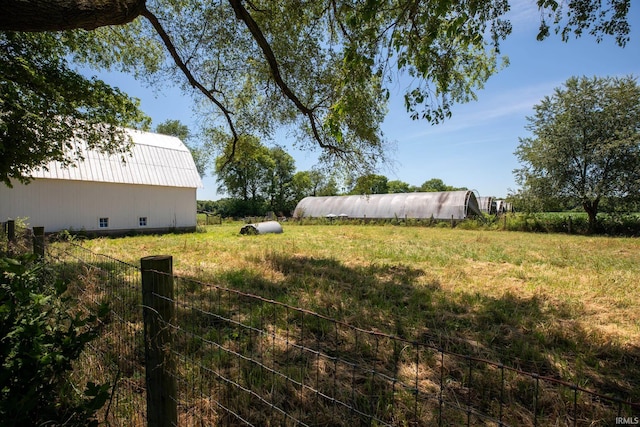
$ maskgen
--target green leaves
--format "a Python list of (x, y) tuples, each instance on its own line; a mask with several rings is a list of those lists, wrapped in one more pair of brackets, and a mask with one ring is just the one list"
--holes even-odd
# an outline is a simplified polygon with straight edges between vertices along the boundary
[[(617, 0), (595, 1), (584, 0), (566, 3), (550, 0), (537, 0), (538, 5), (554, 23), (556, 33), (561, 35), (563, 41), (568, 41), (572, 33), (577, 38), (586, 32), (595, 37), (597, 42), (602, 41), (605, 36), (613, 36), (618, 45), (624, 47), (629, 40), (630, 27), (627, 20), (627, 15), (631, 4), (630, 0)], [(538, 36), (538, 40), (542, 40), (550, 35), (549, 25), (543, 20)]]
[(235, 146), (231, 138), (221, 136), (221, 140), (217, 140), (217, 145), (222, 145), (221, 153), (216, 159), (215, 169), (221, 189), (244, 204), (242, 215), (256, 215), (269, 210), (281, 215), (286, 215), (295, 207), (293, 181), (295, 169), (295, 162), (292, 156), (282, 148), (277, 146), (269, 148), (263, 145), (257, 137), (249, 135), (241, 135)]
[(131, 99), (117, 88), (112, 88), (96, 78), (87, 79), (69, 68), (67, 61), (68, 48), (64, 45), (64, 36), (45, 33), (0, 33), (0, 180), (10, 186), (11, 180), (28, 181), (31, 170), (44, 165), (51, 160), (57, 160), (65, 164), (71, 163), (78, 154), (71, 144), (76, 137), (87, 142), (87, 147), (96, 148), (111, 153), (123, 153), (127, 151), (129, 142), (121, 126), (145, 127), (149, 119), (138, 110), (139, 101)]
[(61, 396), (61, 392), (66, 387), (67, 375), (72, 363), (79, 355), (86, 344), (95, 337), (97, 318), (93, 316), (70, 315), (68, 301), (58, 292), (65, 290), (64, 286), (54, 284), (56, 277), (39, 263), (35, 256), (25, 256), (17, 259), (0, 258), (0, 364), (0, 417), (6, 426), (39, 425), (46, 423), (70, 423), (74, 425), (87, 425), (94, 421), (94, 413), (107, 401), (109, 385), (88, 384), (84, 397)]
[(634, 76), (619, 78), (569, 78), (562, 88), (557, 88), (552, 96), (545, 97), (535, 108), (535, 115), (528, 118), (528, 128), (534, 136), (522, 139), (515, 154), (524, 167), (515, 171), (518, 183), (526, 188), (531, 194), (544, 200), (559, 198), (574, 205), (582, 205), (595, 217), (599, 202), (606, 199), (636, 201), (640, 190), (640, 90)]
[[(386, 113), (390, 86), (401, 82), (405, 91), (405, 107), (412, 118), (438, 123), (450, 117), (452, 104), (471, 101), (489, 78), (498, 71), (499, 44), (511, 33), (512, 26), (504, 17), (510, 8), (508, 0), (468, 1), (438, 0), (268, 0), (207, 2), (202, 0), (156, 0), (137, 11), (144, 18), (125, 25), (56, 34), (0, 33), (0, 155), (0, 180), (26, 179), (30, 170), (51, 159), (64, 160), (70, 139), (78, 136), (111, 152), (121, 152), (127, 145), (117, 126), (143, 127), (148, 124), (137, 109), (136, 102), (96, 80), (85, 80), (69, 69), (66, 61), (129, 72), (154, 84), (169, 79), (191, 94), (196, 90), (209, 101), (200, 104), (207, 128), (217, 128), (221, 119), (234, 138), (249, 134), (269, 139), (281, 128), (294, 129), (299, 149), (323, 149), (322, 160), (348, 170), (369, 173), (387, 156), (388, 148), (380, 127)], [(552, 27), (564, 38), (588, 32), (598, 40), (611, 35), (623, 47), (629, 35), (628, 15), (630, 0), (589, 0), (569, 2), (538, 0), (541, 18), (540, 39), (547, 37)], [(22, 1), (11, 5), (20, 8)]]

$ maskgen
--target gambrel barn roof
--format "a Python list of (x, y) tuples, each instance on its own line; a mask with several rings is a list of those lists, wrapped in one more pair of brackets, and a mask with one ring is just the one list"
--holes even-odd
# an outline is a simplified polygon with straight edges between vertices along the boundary
[(329, 215), (344, 216), (351, 218), (384, 219), (403, 218), (428, 219), (454, 219), (458, 220), (481, 214), (475, 195), (470, 191), (454, 191), (450, 192), (427, 192), (363, 195), (312, 197), (306, 197), (299, 202), (294, 212), (294, 217), (325, 217)]
[(88, 150), (82, 142), (76, 142), (75, 148), (81, 152), (83, 160), (78, 160), (68, 167), (63, 167), (61, 163), (56, 161), (49, 162), (46, 167), (35, 170), (31, 175), (33, 178), (83, 181), (175, 187), (192, 188), (202, 188), (203, 185), (189, 149), (176, 137), (128, 129), (127, 132), (134, 142), (130, 153), (123, 156), (106, 154), (93, 150)]

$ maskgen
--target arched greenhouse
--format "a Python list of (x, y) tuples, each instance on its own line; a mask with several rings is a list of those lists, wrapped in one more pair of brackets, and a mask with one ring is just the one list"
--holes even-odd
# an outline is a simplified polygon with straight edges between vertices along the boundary
[(477, 199), (480, 209), (483, 213), (490, 214), (495, 214), (494, 198), (492, 197), (477, 197)]
[(364, 219), (387, 219), (400, 218), (421, 219), (460, 220), (475, 216), (481, 215), (481, 211), (474, 193), (470, 191), (454, 191), (450, 192), (427, 192), (361, 195), (340, 196), (306, 197), (299, 202), (294, 212), (294, 217), (300, 218), (341, 217)]

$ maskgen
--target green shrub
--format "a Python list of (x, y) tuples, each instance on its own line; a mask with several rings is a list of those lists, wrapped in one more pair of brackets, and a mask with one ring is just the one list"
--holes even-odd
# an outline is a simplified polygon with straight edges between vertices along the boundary
[(108, 385), (99, 386), (89, 382), (84, 393), (76, 392), (67, 380), (73, 361), (77, 359), (86, 344), (96, 336), (98, 321), (97, 316), (72, 315), (69, 310), (70, 302), (64, 295), (67, 286), (55, 277), (54, 273), (32, 255), (26, 255), (18, 258), (0, 258), (0, 417), (4, 426), (45, 425), (98, 425), (94, 413), (103, 406), (109, 396)]
[(632, 236), (636, 237), (640, 236), (640, 217), (636, 214), (615, 214), (604, 217), (601, 221), (602, 228), (604, 229), (606, 234), (617, 236)]
[[(536, 232), (559, 233), (580, 234), (584, 235), (589, 233), (589, 227), (587, 215), (582, 212), (562, 212), (558, 213), (521, 213), (511, 214), (506, 217), (506, 229), (513, 231)], [(634, 214), (621, 215), (601, 214), (597, 216), (596, 233), (601, 234), (632, 237), (640, 235), (640, 218)]]
[(477, 230), (481, 229), (486, 226), (485, 225), (481, 220), (473, 219), (466, 219), (466, 220), (459, 222), (456, 226), (457, 228), (465, 230)]

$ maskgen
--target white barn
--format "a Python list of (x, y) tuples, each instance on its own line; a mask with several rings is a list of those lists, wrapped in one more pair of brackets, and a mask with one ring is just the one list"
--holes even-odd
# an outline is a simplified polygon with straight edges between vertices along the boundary
[(131, 136), (134, 144), (131, 151), (131, 156), (125, 155), (125, 163), (120, 155), (108, 155), (81, 147), (84, 159), (67, 168), (63, 168), (59, 162), (51, 162), (45, 167), (32, 172), (33, 179), (27, 186), (13, 181), (13, 189), (0, 184), (0, 222), (23, 217), (30, 226), (45, 226), (45, 232), (55, 232), (63, 230), (85, 231), (91, 234), (121, 234), (129, 232), (151, 233), (178, 230), (183, 231), (196, 230), (196, 189), (202, 187), (202, 182), (190, 152), (184, 144), (176, 137), (131, 130), (127, 130)]

